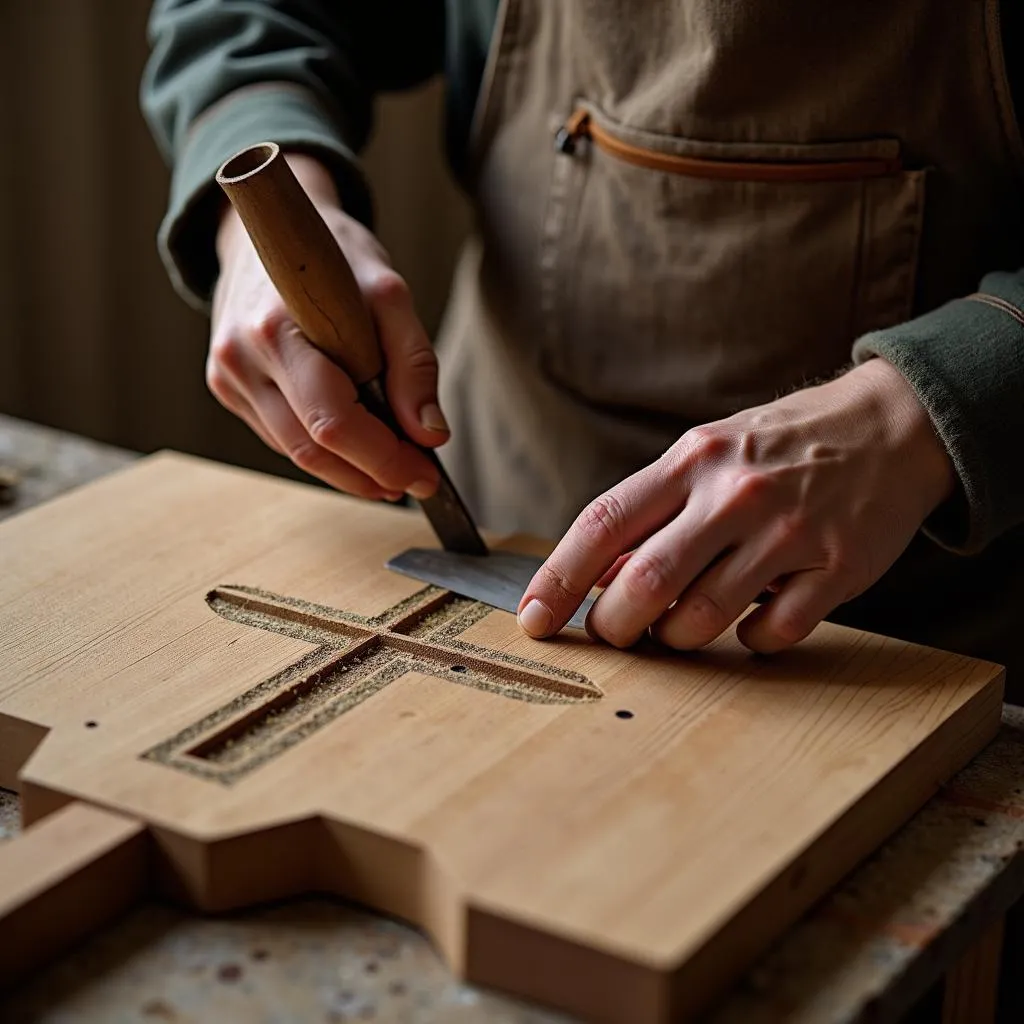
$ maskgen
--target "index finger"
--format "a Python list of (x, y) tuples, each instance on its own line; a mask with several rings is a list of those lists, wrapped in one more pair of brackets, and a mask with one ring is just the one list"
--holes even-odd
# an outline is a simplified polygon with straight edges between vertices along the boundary
[(539, 638), (555, 634), (566, 624), (592, 589), (618, 559), (674, 516), (685, 502), (685, 489), (666, 459), (658, 461), (597, 498), (586, 507), (530, 582), (518, 607), (519, 624), (530, 635)]
[(427, 497), (437, 488), (438, 472), (425, 455), (411, 444), (398, 438), (393, 431), (360, 403), (356, 389), (349, 377), (297, 331), (284, 331), (279, 343), (282, 372), (276, 376), (276, 382), (299, 419), (317, 444), (348, 461), (388, 491), (411, 492), (414, 497)]

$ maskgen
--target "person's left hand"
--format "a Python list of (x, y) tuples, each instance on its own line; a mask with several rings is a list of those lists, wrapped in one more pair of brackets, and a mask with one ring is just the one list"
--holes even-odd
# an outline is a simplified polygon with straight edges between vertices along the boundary
[(533, 579), (519, 606), (519, 624), (534, 637), (550, 636), (562, 628), (595, 585), (604, 587), (587, 619), (587, 632), (618, 647), (630, 647), (648, 631), (671, 648), (695, 649), (715, 640), (767, 589), (773, 596), (746, 616), (738, 627), (738, 638), (754, 652), (772, 653), (801, 640), (838, 605), (866, 590), (894, 563), (931, 512), (951, 494), (956, 480), (954, 468), (926, 413), (900, 372), (878, 357), (836, 379), (687, 432), (664, 456), (593, 501), (581, 514)]

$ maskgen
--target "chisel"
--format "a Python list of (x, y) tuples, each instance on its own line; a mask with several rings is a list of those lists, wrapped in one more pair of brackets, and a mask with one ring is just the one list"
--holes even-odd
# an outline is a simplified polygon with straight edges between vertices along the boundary
[[(344, 254), (324, 221), (288, 165), (277, 144), (269, 142), (249, 147), (226, 161), (215, 177), (239, 216), (272, 282), (280, 293), (291, 316), (309, 341), (345, 370), (357, 386), (361, 402), (403, 440), (413, 444), (398, 423), (386, 397), (384, 359), (372, 320)], [(440, 484), (434, 496), (419, 502), (444, 549), (462, 554), (485, 555), (489, 551), (456, 489), (432, 449), (420, 448), (439, 470)]]

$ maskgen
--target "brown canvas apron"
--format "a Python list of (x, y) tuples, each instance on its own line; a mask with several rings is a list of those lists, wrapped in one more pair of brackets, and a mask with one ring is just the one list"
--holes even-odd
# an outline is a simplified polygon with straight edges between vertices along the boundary
[[(760, 403), (843, 367), (856, 337), (973, 291), (985, 271), (1024, 265), (1024, 236), (1006, 226), (1019, 223), (1024, 146), (1017, 131), (1002, 61), (997, 0), (892, 0), (888, 2), (785, 0), (504, 0), (474, 124), (472, 162), (479, 228), (462, 256), (442, 337), (442, 397), (454, 434), (442, 455), (474, 510), (487, 527), (558, 536), (592, 497), (655, 459), (691, 426)], [(991, 656), (1005, 654), (1007, 601), (1019, 610), (1024, 566), (1014, 537), (979, 558), (959, 559), (921, 537), (883, 583), (835, 616), (874, 629)]]

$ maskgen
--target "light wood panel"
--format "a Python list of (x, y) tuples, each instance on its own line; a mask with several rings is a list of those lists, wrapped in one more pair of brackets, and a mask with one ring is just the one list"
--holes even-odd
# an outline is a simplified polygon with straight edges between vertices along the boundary
[(640, 1024), (686, 1018), (709, 1000), (819, 895), (873, 848), (993, 735), (999, 723), (1003, 672), (996, 666), (824, 624), (799, 649), (770, 659), (751, 656), (729, 634), (702, 654), (679, 655), (649, 647), (622, 653), (571, 633), (543, 643), (521, 634), (512, 615), (482, 608), (385, 571), (384, 560), (409, 545), (431, 542), (419, 515), (178, 456), (162, 455), (0, 526), (0, 711), (8, 733), (24, 721), (27, 739), (0, 752), (0, 776), (18, 775), (29, 821), (73, 797), (148, 823), (163, 887), (200, 908), (221, 909), (312, 889), (339, 892), (424, 925), (454, 968), (470, 978), (599, 1020)]

